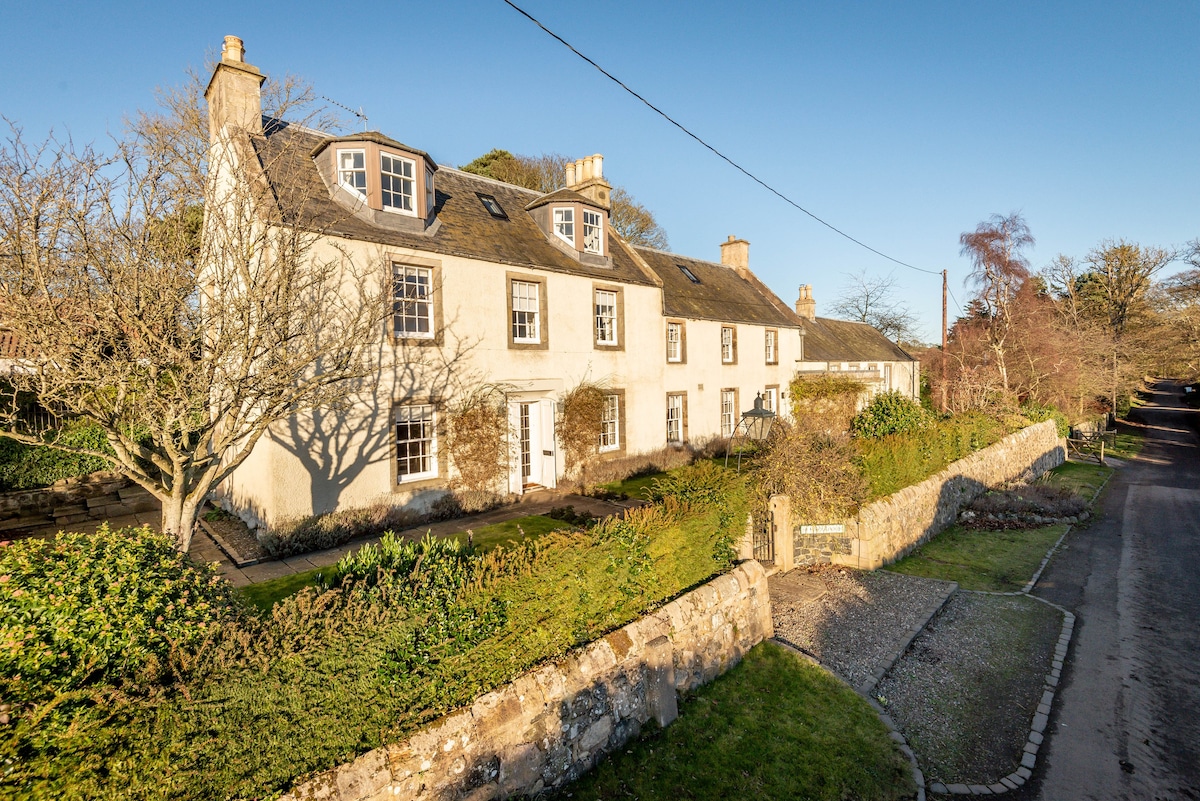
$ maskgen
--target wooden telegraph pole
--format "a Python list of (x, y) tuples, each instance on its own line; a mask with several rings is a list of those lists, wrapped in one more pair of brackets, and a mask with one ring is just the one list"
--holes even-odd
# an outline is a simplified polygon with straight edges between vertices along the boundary
[(941, 410), (944, 414), (947, 410), (946, 361), (947, 357), (948, 335), (947, 292), (948, 294), (947, 270), (943, 269), (942, 274), (943, 281), (942, 290), (942, 335), (941, 358)]

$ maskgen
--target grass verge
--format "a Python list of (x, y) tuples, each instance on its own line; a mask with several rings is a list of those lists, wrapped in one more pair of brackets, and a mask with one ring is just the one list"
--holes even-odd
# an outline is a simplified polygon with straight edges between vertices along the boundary
[(1004, 592), (1021, 590), (1030, 579), (1048, 550), (1066, 530), (1065, 524), (1035, 529), (1012, 529), (996, 531), (963, 528), (957, 525), (948, 529), (907, 556), (884, 569), (904, 574), (958, 582), (963, 589)]
[(872, 709), (861, 698), (834, 677), (775, 644), (766, 641), (750, 651), (740, 665), (690, 697), (681, 707), (679, 719), (666, 729), (643, 737), (558, 794), (557, 798), (588, 799), (636, 798), (642, 801), (678, 801), (685, 799), (777, 798), (890, 800), (913, 797), (915, 790), (908, 761), (898, 751)]

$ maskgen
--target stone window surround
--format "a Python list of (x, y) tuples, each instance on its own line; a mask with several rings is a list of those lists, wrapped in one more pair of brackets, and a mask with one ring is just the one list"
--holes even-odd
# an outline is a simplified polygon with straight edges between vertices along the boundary
[[(688, 393), (685, 391), (681, 392), (666, 392), (667, 404), (666, 408), (669, 413), (670, 405), (670, 400), (673, 396), (681, 399), (680, 408), (681, 417), (680, 424), (680, 432), (681, 438), (677, 441), (673, 441), (668, 438), (666, 444), (670, 446), (680, 446), (685, 445), (688, 441)], [(664, 424), (668, 418), (664, 415)]]
[(441, 260), (407, 255), (387, 254), (385, 260), (393, 272), (388, 278), (389, 282), (393, 281), (395, 265), (409, 266), (427, 268), (431, 270), (432, 330), (432, 336), (406, 335), (396, 335), (394, 314), (389, 314), (387, 320), (387, 338), (392, 346), (409, 345), (425, 346), (434, 345), (439, 346), (444, 343), (444, 332), (442, 302), (442, 264)]
[[(524, 273), (506, 272), (506, 325), (508, 348), (512, 350), (549, 350), (549, 328), (547, 280), (546, 276)], [(513, 333), (513, 281), (530, 283), (539, 285), (539, 342), (516, 342)]]
[[(719, 419), (721, 436), (726, 437), (732, 437), (736, 432), (741, 419), (740, 402), (740, 392), (738, 387), (725, 387), (720, 390), (718, 397), (719, 399)], [(724, 430), (724, 411), (723, 406), (726, 393), (732, 393), (732, 409), (730, 429), (727, 435)]]
[[(617, 285), (598, 283), (593, 283), (592, 288), (593, 346), (595, 350), (612, 351), (624, 351), (626, 336), (624, 308), (624, 295), (623, 288)], [(597, 291), (613, 292), (616, 296), (615, 323), (616, 342), (612, 343), (599, 342), (597, 338), (597, 328), (595, 318), (595, 300)]]
[[(779, 334), (778, 329), (772, 328), (767, 328), (764, 332), (764, 349), (765, 363), (769, 365), (777, 365), (779, 362)], [(768, 341), (773, 347), (767, 348)], [(769, 340), (773, 337), (773, 341)]]
[[(444, 447), (438, 447), (445, 435), (442, 405), (434, 395), (415, 395), (405, 398), (393, 398), (388, 418), (389, 432), (388, 439), (389, 445), (390, 478), (391, 492), (406, 492), (414, 490), (440, 488), (445, 485), (445, 478), (448, 474), (448, 455)], [(396, 430), (396, 410), (402, 406), (431, 405), (433, 410), (436, 476), (425, 478), (401, 481), (398, 469), (398, 444)]]
[(668, 355), (667, 364), (687, 364), (687, 330), (686, 321), (679, 319), (673, 319), (669, 318), (665, 321), (667, 325), (677, 325), (680, 331), (679, 350), (679, 358), (676, 360), (671, 360)]
[(599, 451), (601, 459), (610, 459), (624, 457), (627, 453), (627, 445), (628, 439), (626, 423), (626, 413), (627, 409), (626, 400), (626, 391), (623, 387), (616, 389), (604, 389), (603, 394), (607, 396), (616, 396), (618, 413), (617, 421), (618, 443), (617, 447)]
[[(737, 325), (721, 325), (720, 341), (721, 363), (727, 365), (735, 365), (738, 363), (737, 332)], [(730, 331), (730, 359), (725, 359), (725, 331)]]

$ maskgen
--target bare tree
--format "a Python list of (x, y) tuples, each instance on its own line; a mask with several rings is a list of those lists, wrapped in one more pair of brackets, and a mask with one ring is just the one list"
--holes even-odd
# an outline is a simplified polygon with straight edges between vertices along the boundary
[(870, 276), (865, 269), (857, 273), (847, 274), (847, 279), (831, 309), (835, 314), (845, 319), (866, 323), (877, 329), (890, 339), (897, 342), (915, 339), (915, 327), (918, 320), (908, 307), (893, 299), (897, 284), (893, 273), (883, 276)]
[(1007, 396), (1011, 391), (1007, 360), (1010, 334), (1013, 326), (1013, 303), (1018, 291), (1029, 275), (1029, 263), (1022, 251), (1034, 244), (1035, 240), (1022, 216), (1017, 211), (1005, 216), (994, 214), (985, 222), (980, 223), (973, 232), (965, 232), (960, 236), (961, 254), (972, 258), (973, 268), (970, 279), (977, 287), (975, 299), (980, 302), (987, 319), (986, 334), (1003, 391)]
[[(543, 194), (549, 193), (565, 187), (565, 166), (571, 160), (559, 154), (551, 153), (535, 156), (515, 155), (506, 150), (495, 149), (460, 168), (465, 171), (524, 187)], [(658, 223), (651, 211), (637, 202), (626, 189), (617, 185), (611, 193), (610, 223), (619, 236), (631, 245), (664, 249), (668, 247), (668, 239), (665, 231)]]
[[(52, 139), (31, 147), (16, 126), (0, 149), (0, 314), (23, 348), (9, 379), (12, 391), (0, 433), (18, 440), (99, 456), (162, 500), (162, 529), (175, 537), (180, 550), (188, 549), (198, 509), (215, 486), (237, 468), (273, 424), (310, 409), (335, 409), (376, 376), (387, 300), (380, 264), (357, 264), (346, 254), (322, 244), (320, 228), (306, 217), (302, 184), (283, 195), (265, 180), (263, 167), (248, 138), (209, 143), (195, 87), (165, 94), (162, 112), (137, 116), (109, 155)], [(96, 422), (104, 430), (111, 452), (64, 446), (21, 420), (18, 403), (31, 395), (48, 408)], [(220, 180), (208, 180), (209, 157), (231, 170)]]

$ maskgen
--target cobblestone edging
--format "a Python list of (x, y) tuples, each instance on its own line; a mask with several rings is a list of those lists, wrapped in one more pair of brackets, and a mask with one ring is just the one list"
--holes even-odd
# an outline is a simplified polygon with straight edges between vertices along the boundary
[[(1056, 645), (1050, 673), (1045, 677), (1043, 695), (1032, 719), (1029, 733), (1020, 764), (1017, 769), (993, 785), (977, 785), (932, 783), (929, 787), (930, 793), (957, 795), (998, 795), (1021, 787), (1031, 776), (1036, 763), (1036, 756), (1045, 738), (1045, 731), (1074, 628), (1075, 615), (1062, 607), (1030, 594), (1061, 543), (1075, 526), (1069, 525), (1062, 535), (1048, 550), (1030, 581), (1018, 592), (997, 593), (991, 592), (981, 592), (977, 594), (1016, 596), (1020, 594), (1056, 609), (1063, 614), (1063, 622), (1059, 640)], [(1110, 472), (1090, 499), (1092, 504), (1105, 488), (1112, 474)]]
[(856, 692), (872, 701), (872, 692), (876, 686), (910, 647), (914, 639), (920, 634), (933, 618), (945, 605), (958, 589), (959, 585), (955, 582), (936, 579), (924, 578), (923, 581), (944, 585), (946, 591), (938, 598), (931, 602), (917, 623), (910, 629), (898, 650), (889, 656), (881, 657), (876, 664), (871, 676), (860, 686), (855, 688)]
[(956, 795), (999, 795), (1023, 786), (1031, 777), (1039, 750), (1044, 741), (1047, 724), (1074, 628), (1075, 615), (1062, 607), (1023, 591), (1004, 593), (968, 591), (983, 595), (1024, 596), (1056, 609), (1063, 614), (1063, 623), (1059, 639), (1056, 645), (1050, 671), (1044, 679), (1043, 693), (1032, 719), (1029, 733), (1019, 767), (996, 783), (990, 785), (930, 783), (929, 793)]

